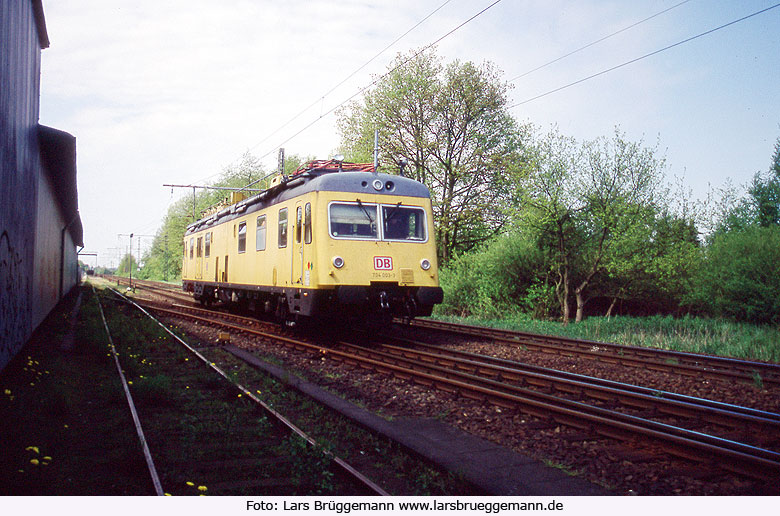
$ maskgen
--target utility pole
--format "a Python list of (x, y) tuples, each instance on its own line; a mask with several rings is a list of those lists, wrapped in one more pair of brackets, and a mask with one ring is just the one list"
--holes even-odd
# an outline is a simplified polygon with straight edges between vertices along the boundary
[(166, 229), (166, 233), (164, 236), (165, 251), (164, 258), (164, 279), (167, 283), (168, 279), (168, 234)]
[(132, 277), (132, 245), (133, 233), (130, 233), (129, 238), (130, 236), (130, 256), (129, 271), (129, 275), (130, 287), (133, 288)]

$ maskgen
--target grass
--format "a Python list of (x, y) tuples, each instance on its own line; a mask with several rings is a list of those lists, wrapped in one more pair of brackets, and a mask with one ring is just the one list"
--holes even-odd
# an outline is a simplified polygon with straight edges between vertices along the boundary
[(3, 444), (3, 452), (0, 456), (0, 495), (144, 495), (153, 494), (138, 443), (116, 370), (108, 350), (96, 303), (90, 292), (85, 289), (72, 351), (63, 351), (59, 347), (74, 299), (70, 297), (44, 321), (28, 343), (0, 374), (0, 393), (4, 393), (0, 399), (0, 439)]
[(638, 346), (707, 354), (770, 362), (780, 362), (780, 329), (774, 327), (733, 322), (724, 320), (693, 317), (676, 318), (668, 316), (632, 317), (626, 316), (610, 317), (590, 317), (579, 323), (572, 322), (565, 326), (561, 322), (535, 320), (525, 316), (509, 316), (503, 319), (482, 318), (473, 316), (464, 318), (439, 315), (435, 319), (452, 322), (459, 322), (505, 329)]

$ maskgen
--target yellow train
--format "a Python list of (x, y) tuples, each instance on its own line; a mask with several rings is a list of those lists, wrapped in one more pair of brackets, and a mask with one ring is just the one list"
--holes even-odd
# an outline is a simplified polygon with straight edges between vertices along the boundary
[(443, 294), (438, 282), (437, 256), (429, 189), (411, 178), (375, 172), (373, 165), (345, 163), (331, 160), (310, 162), (290, 176), (277, 176), (269, 189), (218, 210), (190, 225), (185, 233), (182, 275), (183, 289), (203, 304), (218, 301), (243, 305), (250, 310), (272, 313), (288, 325), (294, 325), (301, 316), (342, 322), (351, 317), (366, 319), (430, 315), (433, 306), (442, 301)]

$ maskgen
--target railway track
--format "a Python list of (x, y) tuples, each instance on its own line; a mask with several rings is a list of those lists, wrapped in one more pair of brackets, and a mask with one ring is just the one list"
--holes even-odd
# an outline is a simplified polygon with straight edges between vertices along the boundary
[[(168, 340), (152, 337), (153, 344), (139, 350), (133, 342), (118, 340), (115, 355), (120, 374), (129, 378), (124, 383), (127, 395), (135, 421), (157, 493), (188, 494), (235, 494), (264, 492), (268, 494), (314, 494), (324, 489), (335, 494), (386, 495), (385, 491), (344, 461), (328, 452), (281, 414), (266, 404), (249, 388), (237, 383), (209, 357), (189, 345), (155, 320), (170, 335)], [(144, 437), (141, 427), (142, 421), (156, 430)], [(135, 391), (141, 402), (137, 410), (129, 391)], [(111, 337), (109, 326), (123, 323), (109, 319), (105, 327)], [(166, 383), (165, 395), (153, 386)], [(133, 303), (114, 290), (124, 303)]]
[[(487, 401), (501, 407), (519, 407), (525, 413), (578, 429), (586, 434), (585, 439), (616, 439), (622, 442), (645, 441), (669, 454), (741, 475), (766, 480), (780, 479), (780, 452), (762, 447), (767, 444), (780, 448), (780, 415), (722, 403), (602, 380), (532, 368), (487, 357), (442, 351), (427, 345), (427, 352), (409, 348), (422, 344), (406, 342), (402, 347), (396, 342), (366, 347), (342, 341), (338, 346), (324, 350), (322, 344), (305, 342), (252, 328), (256, 323), (250, 319), (188, 307), (176, 306), (169, 314), (183, 317), (183, 310), (202, 324), (218, 324), (230, 331), (239, 331), (275, 340), (314, 353), (326, 353), (330, 359), (385, 373), (467, 397)], [(215, 322), (213, 318), (229, 318), (232, 322)], [(724, 436), (713, 435), (702, 430), (709, 432), (718, 429)]]
[(739, 359), (617, 344), (497, 329), (439, 321), (414, 319), (411, 323), (411, 327), (437, 331), (460, 336), (468, 336), (488, 339), (501, 343), (524, 347), (546, 353), (569, 356), (574, 355), (579, 357), (659, 371), (670, 372), (681, 375), (752, 383), (758, 381), (768, 385), (780, 386), (780, 365)]

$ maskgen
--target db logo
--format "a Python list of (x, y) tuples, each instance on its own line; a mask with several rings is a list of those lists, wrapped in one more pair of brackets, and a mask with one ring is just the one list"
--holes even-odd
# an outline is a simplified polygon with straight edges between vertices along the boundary
[(392, 257), (380, 257), (376, 256), (378, 257), (374, 257), (374, 266), (375, 270), (393, 270)]

